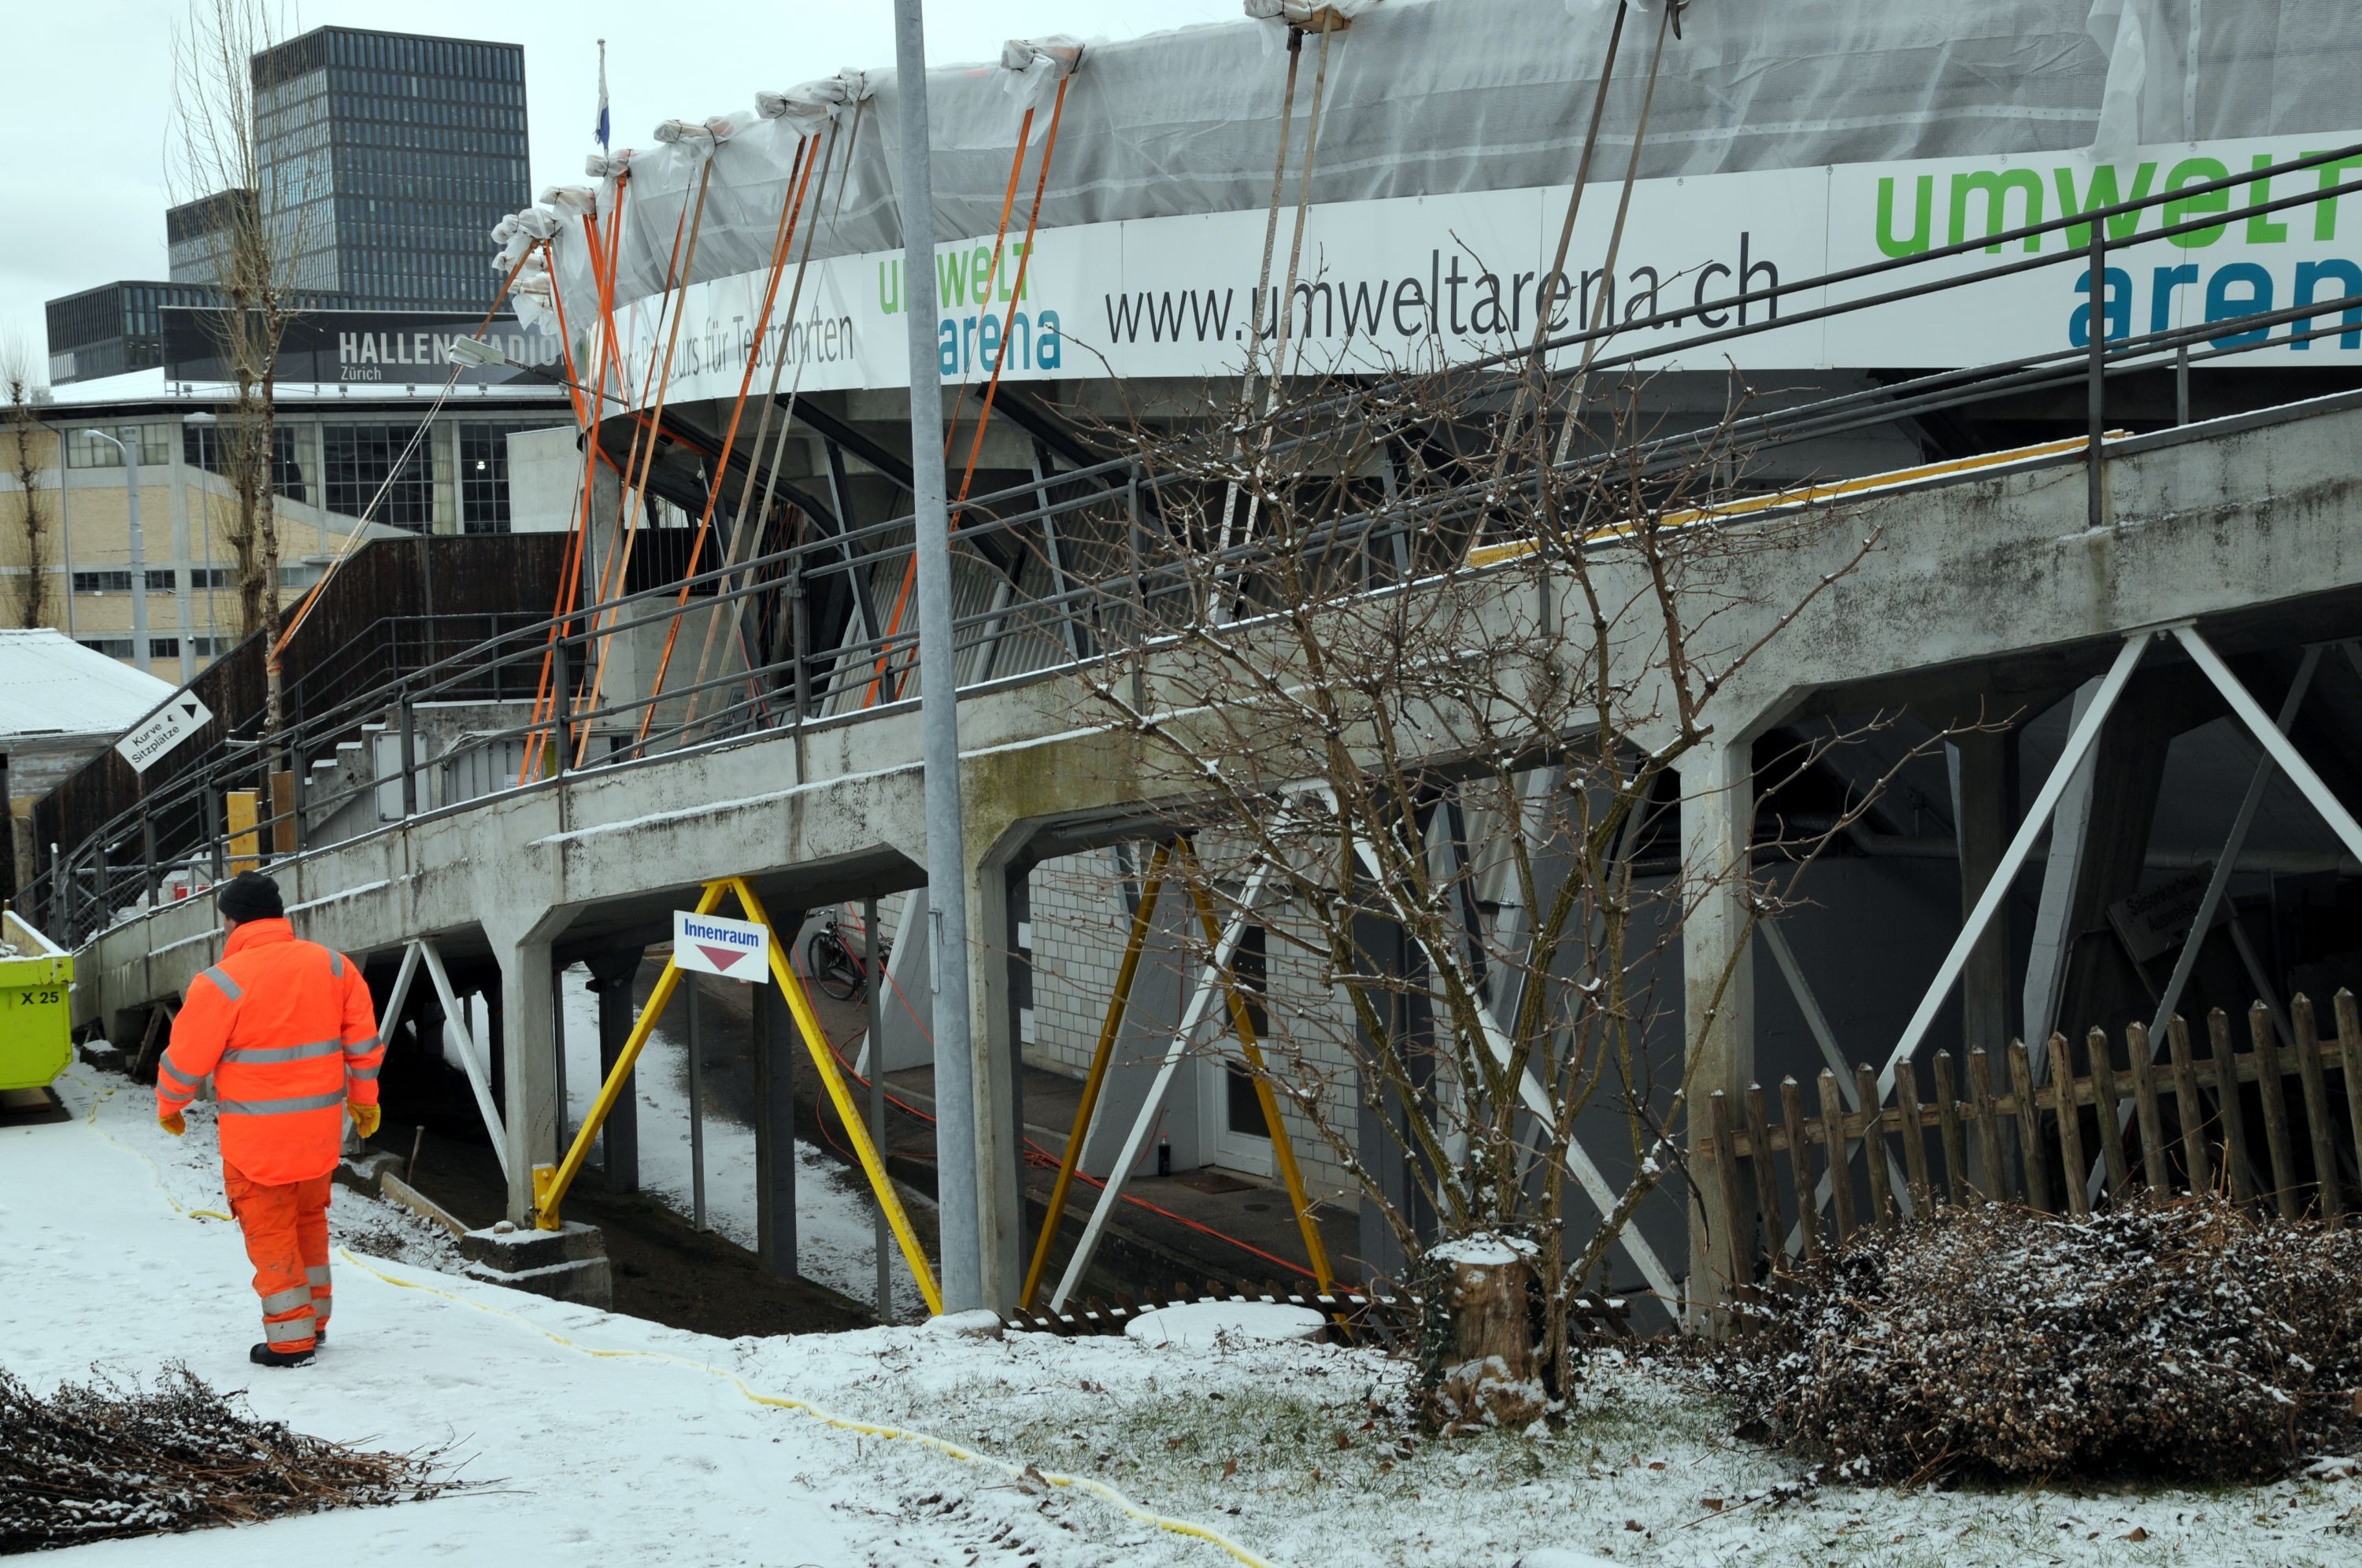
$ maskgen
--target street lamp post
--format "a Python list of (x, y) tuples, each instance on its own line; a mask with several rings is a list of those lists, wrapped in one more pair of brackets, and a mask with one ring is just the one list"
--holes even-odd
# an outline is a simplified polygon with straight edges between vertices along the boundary
[[(176, 585), (178, 625), (182, 640), (182, 669), (183, 685), (194, 678), (194, 640), (193, 626), (194, 571), (200, 557), (210, 564), (212, 526), (202, 508), (194, 525), (200, 543), (192, 543), (192, 528), (185, 523), (176, 530)], [(212, 413), (199, 408), (182, 416), (181, 425), (198, 427), (202, 442), (218, 443), (217, 418)], [(209, 635), (217, 637), (217, 621), (209, 588), (206, 618)], [(175, 458), (187, 463), (185, 438)], [(186, 475), (175, 474), (175, 486), (186, 486)]]
[(139, 505), (139, 469), (137, 436), (129, 444), (102, 430), (89, 428), (83, 433), (115, 445), (123, 457), (126, 472), (131, 585), (133, 659), (134, 666), (144, 673), (150, 673), (144, 542)]
[(898, 91), (902, 144), (900, 198), (904, 243), (911, 402), (912, 492), (928, 885), (944, 1300), (949, 1311), (1012, 1305), (986, 1297), (982, 1202), (977, 1187), (995, 1176), (978, 1168), (977, 1104), (993, 1100), (989, 1089), (980, 1090), (971, 1053), (966, 860), (964, 843), (942, 395), (934, 332), (937, 299), (922, 0), (895, 0)]

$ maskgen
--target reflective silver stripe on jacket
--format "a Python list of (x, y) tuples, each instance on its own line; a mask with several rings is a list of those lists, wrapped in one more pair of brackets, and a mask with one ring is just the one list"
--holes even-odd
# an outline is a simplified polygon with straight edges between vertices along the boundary
[(242, 989), (220, 966), (216, 966), (202, 971), (198, 978), (210, 981), (230, 1000), (235, 1001), (242, 999)]
[(342, 1048), (348, 1056), (359, 1056), (377, 1049), (381, 1043), (381, 1037), (377, 1033), (357, 1040), (345, 1042)]
[(341, 1047), (336, 1038), (324, 1041), (288, 1046), (241, 1046), (226, 1049), (221, 1059), (224, 1063), (241, 1063), (254, 1065), (283, 1063), (335, 1055)]
[(346, 966), (344, 956), (332, 949), (329, 954), (331, 973), (333, 977), (339, 978), (344, 977)]
[(358, 1081), (373, 1081), (378, 1077), (381, 1065), (348, 1065), (347, 1075), (348, 1079)]
[(265, 1321), (264, 1328), (266, 1342), (275, 1344), (302, 1340), (312, 1340), (315, 1337), (314, 1320), (308, 1311), (304, 1316), (284, 1321)]
[(159, 1056), (158, 1066), (160, 1075), (171, 1078), (175, 1086), (184, 1086), (189, 1094), (193, 1094), (200, 1086), (201, 1080), (191, 1077), (176, 1067), (168, 1052)]
[(219, 1114), (262, 1116), (296, 1113), (325, 1109), (341, 1104), (345, 1097), (342, 1089), (331, 1092), (280, 1099), (243, 1101), (221, 1100), (217, 1102)]
[(267, 1314), (282, 1313), (311, 1305), (312, 1297), (310, 1287), (306, 1285), (276, 1291), (261, 1297), (261, 1309)]

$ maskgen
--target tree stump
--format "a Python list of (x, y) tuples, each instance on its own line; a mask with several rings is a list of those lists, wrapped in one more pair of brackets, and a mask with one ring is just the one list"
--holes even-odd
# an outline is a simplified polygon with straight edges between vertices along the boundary
[(1442, 1245), (1429, 1254), (1439, 1299), (1429, 1305), (1428, 1418), (1443, 1433), (1473, 1426), (1525, 1427), (1542, 1415), (1547, 1401), (1533, 1331), (1530, 1306), (1531, 1243), (1491, 1235), (1477, 1235)]

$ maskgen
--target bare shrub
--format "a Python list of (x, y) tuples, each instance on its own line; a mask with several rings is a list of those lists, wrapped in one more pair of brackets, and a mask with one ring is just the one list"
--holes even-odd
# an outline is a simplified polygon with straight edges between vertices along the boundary
[(127, 1387), (105, 1379), (61, 1386), (48, 1399), (0, 1371), (0, 1555), (109, 1539), (180, 1531), (347, 1507), (379, 1506), (432, 1497), (459, 1484), (442, 1473), (438, 1455), (369, 1452), (296, 1432), (281, 1422), (257, 1419), (237, 1397), (219, 1394), (182, 1365), (173, 1365), (150, 1387)]
[(1864, 1479), (2006, 1478), (2133, 1474), (2195, 1481), (2250, 1480), (2281, 1474), (2309, 1456), (2362, 1440), (2355, 1392), (2362, 1384), (2362, 1232), (2257, 1218), (2212, 1198), (2112, 1209), (2082, 1221), (1998, 1206), (1948, 1210), (1892, 1234), (1868, 1233), (1765, 1300), (1753, 1331), (1720, 1348), (1712, 1361), (1744, 1418), (1779, 1441)]

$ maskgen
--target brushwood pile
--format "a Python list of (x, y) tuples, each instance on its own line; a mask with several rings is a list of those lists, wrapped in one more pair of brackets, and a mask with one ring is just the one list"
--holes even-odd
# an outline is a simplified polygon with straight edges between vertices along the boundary
[(2078, 1220), (1996, 1205), (1947, 1209), (1890, 1233), (1871, 1231), (1760, 1293), (1749, 1325), (1711, 1356), (1716, 1383), (1736, 1396), (1741, 1428), (1866, 1481), (2148, 1476), (2194, 1482), (2254, 1481), (2286, 1474), (2310, 1459), (2362, 1446), (2362, 1231), (2257, 1216), (2213, 1198), (2128, 1205)]
[(0, 1370), (0, 1554), (64, 1547), (113, 1538), (174, 1532), (337, 1507), (387, 1505), (436, 1496), (458, 1484), (444, 1473), (436, 1455), (369, 1452), (295, 1432), (283, 1423), (258, 1419), (235, 1397), (219, 1394), (183, 1367), (174, 1366), (143, 1388), (99, 1379), (84, 1385), (64, 1385), (46, 1398)]

